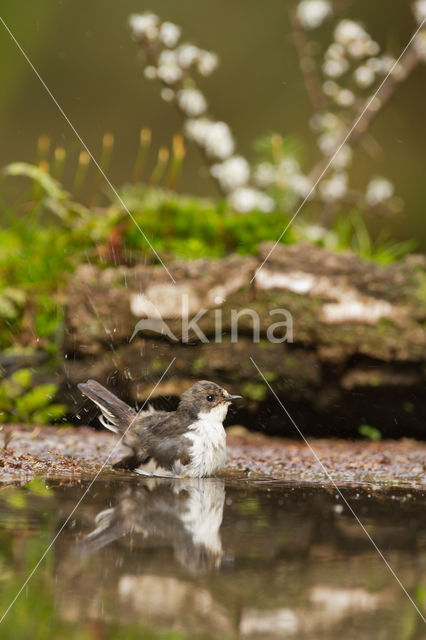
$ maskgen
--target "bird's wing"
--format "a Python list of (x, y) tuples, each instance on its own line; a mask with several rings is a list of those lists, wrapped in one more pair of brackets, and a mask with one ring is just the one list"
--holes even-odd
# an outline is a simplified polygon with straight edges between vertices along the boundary
[(123, 439), (123, 443), (131, 448), (135, 451), (144, 451), (152, 433), (156, 427), (166, 421), (170, 415), (170, 412), (159, 411), (154, 413), (139, 412), (132, 422)]
[(180, 435), (179, 437), (171, 436), (153, 440), (149, 452), (151, 457), (157, 462), (158, 466), (170, 470), (172, 470), (177, 461), (179, 462), (184, 466), (188, 465), (191, 461), (190, 456), (190, 450), (192, 445), (192, 441), (184, 436)]
[(178, 460), (184, 466), (190, 463), (190, 448), (192, 444), (191, 440), (185, 437), (189, 421), (184, 421), (174, 412), (159, 412), (146, 416), (138, 416), (123, 438), (124, 444), (132, 448), (142, 465), (152, 460), (160, 467), (171, 471)]

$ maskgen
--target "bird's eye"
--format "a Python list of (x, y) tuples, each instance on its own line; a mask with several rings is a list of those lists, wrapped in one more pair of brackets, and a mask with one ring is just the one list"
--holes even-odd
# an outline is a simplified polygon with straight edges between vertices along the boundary
[(212, 402), (214, 398), (213, 395), (208, 395), (207, 398), (208, 401), (211, 402)]

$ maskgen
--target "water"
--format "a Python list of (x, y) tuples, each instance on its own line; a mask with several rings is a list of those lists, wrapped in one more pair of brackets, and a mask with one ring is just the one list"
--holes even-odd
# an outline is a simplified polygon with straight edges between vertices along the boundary
[[(140, 638), (168, 640), (204, 638), (381, 639), (409, 640), (425, 638), (425, 624), (360, 527), (334, 490), (296, 484), (213, 479), (188, 481), (126, 477), (97, 480), (0, 626), (1, 639), (69, 639)], [(35, 479), (25, 487), (3, 489), (0, 495), (0, 605), (3, 612), (73, 509), (89, 482)], [(369, 488), (343, 488), (344, 494), (413, 599), (423, 608), (426, 600), (426, 517), (424, 492)]]

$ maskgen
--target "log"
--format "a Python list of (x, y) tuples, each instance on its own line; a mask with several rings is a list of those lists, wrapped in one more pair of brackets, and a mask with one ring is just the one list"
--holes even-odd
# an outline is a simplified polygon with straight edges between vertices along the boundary
[[(207, 378), (244, 395), (246, 401), (237, 418), (245, 424), (287, 436), (293, 428), (250, 360), (251, 356), (297, 422), (302, 420), (305, 433), (352, 435), (365, 423), (378, 427), (386, 435), (425, 435), (422, 414), (426, 408), (422, 390), (426, 375), (426, 258), (414, 254), (386, 267), (362, 260), (351, 252), (331, 252), (308, 244), (278, 245), (251, 284), (254, 275), (273, 245), (264, 242), (257, 257), (234, 255), (215, 260), (177, 261), (167, 264), (177, 283), (173, 284), (164, 269), (157, 265), (122, 266), (103, 268), (93, 265), (80, 265), (70, 281), (67, 293), (64, 350), (66, 386), (73, 396), (76, 383), (91, 376), (113, 387), (132, 402), (144, 402), (174, 356), (174, 363), (151, 397), (177, 396), (196, 379)], [(195, 330), (187, 322), (197, 314), (201, 315)], [(254, 318), (258, 318), (258, 335)]]

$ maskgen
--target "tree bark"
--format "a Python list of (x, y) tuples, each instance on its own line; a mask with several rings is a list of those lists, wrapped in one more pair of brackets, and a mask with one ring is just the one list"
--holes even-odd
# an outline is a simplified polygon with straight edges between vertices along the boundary
[[(270, 432), (288, 434), (288, 421), (249, 359), (254, 360), (275, 391), (303, 422), (309, 433), (355, 434), (360, 424), (368, 423), (379, 427), (387, 435), (425, 435), (421, 415), (426, 405), (421, 390), (426, 378), (426, 258), (412, 255), (387, 267), (364, 261), (350, 252), (334, 253), (309, 245), (278, 246), (250, 286), (250, 280), (272, 245), (264, 243), (258, 257), (233, 255), (219, 260), (200, 260), (167, 264), (177, 281), (175, 286), (160, 266), (146, 265), (102, 269), (92, 265), (81, 266), (71, 280), (67, 296), (64, 350), (67, 387), (76, 399), (75, 384), (91, 376), (117, 389), (123, 396), (141, 403), (147, 398), (174, 356), (176, 361), (151, 396), (176, 396), (197, 379), (211, 379), (245, 397), (244, 409), (238, 415), (239, 420), (258, 427), (259, 411), (275, 404), (274, 416), (264, 417), (263, 424)], [(275, 338), (291, 338), (290, 326), (272, 327), (284, 318), (282, 310), (287, 310), (292, 316), (293, 341), (270, 342), (272, 329)], [(183, 316), (187, 308), (190, 319), (200, 312), (197, 331), (190, 329), (186, 343)], [(253, 341), (253, 313), (259, 318), (259, 341)], [(232, 317), (239, 314), (238, 335), (232, 333)], [(167, 325), (160, 325), (159, 315)]]

